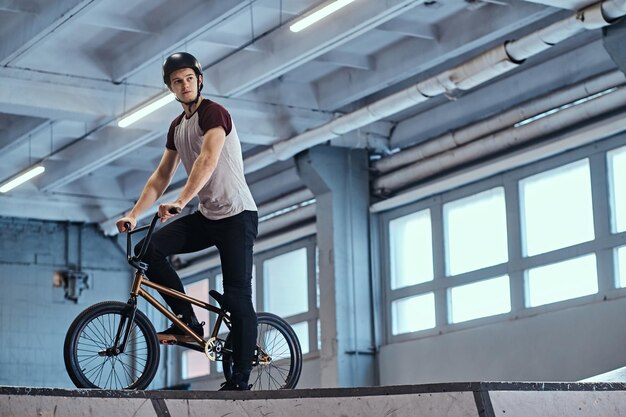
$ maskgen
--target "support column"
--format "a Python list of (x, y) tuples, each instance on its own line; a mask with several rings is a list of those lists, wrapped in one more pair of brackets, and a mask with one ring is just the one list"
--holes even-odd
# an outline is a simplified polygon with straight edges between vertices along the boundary
[(320, 322), (321, 326), (321, 387), (331, 387), (370, 386), (376, 384), (376, 377), (372, 311), (372, 301), (369, 265), (369, 177), (367, 152), (363, 150), (352, 150), (327, 146), (318, 146), (299, 154), (296, 158), (299, 175), (307, 187), (314, 193), (316, 200), (317, 241), (319, 250)]

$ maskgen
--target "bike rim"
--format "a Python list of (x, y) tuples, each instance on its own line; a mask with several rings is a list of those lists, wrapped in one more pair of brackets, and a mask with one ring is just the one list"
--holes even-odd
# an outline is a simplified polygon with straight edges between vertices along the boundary
[(294, 361), (293, 354), (293, 350), (284, 334), (270, 324), (260, 323), (258, 329), (257, 345), (267, 353), (272, 359), (269, 364), (257, 364), (252, 371), (249, 382), (254, 390), (270, 390), (283, 388), (287, 386), (292, 374)]
[(108, 355), (102, 354), (108, 349), (113, 347), (119, 324), (122, 317), (119, 313), (108, 313), (97, 317), (86, 325), (82, 330), (76, 343), (76, 358), (78, 367), (85, 378), (95, 387), (105, 389), (118, 389), (131, 388), (141, 376), (147, 365), (149, 358), (148, 343), (142, 330), (134, 322), (128, 338), (126, 349), (123, 353)]

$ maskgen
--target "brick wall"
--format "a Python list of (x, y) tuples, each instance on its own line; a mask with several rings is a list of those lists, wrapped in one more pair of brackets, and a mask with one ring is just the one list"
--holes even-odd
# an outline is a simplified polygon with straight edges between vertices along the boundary
[[(73, 319), (86, 307), (99, 301), (110, 300), (127, 301), (132, 273), (119, 246), (112, 240), (103, 236), (95, 226), (4, 218), (0, 219), (0, 385), (40, 387), (73, 387), (64, 367), (62, 348), (66, 332)], [(64, 291), (51, 285), (54, 271), (65, 269), (79, 261), (82, 265), (81, 270), (89, 274), (91, 287), (83, 292), (77, 303), (63, 299)], [(155, 380), (155, 387), (164, 386), (159, 374)], [(142, 308), (154, 320), (155, 315)], [(153, 321), (157, 328), (163, 323)]]

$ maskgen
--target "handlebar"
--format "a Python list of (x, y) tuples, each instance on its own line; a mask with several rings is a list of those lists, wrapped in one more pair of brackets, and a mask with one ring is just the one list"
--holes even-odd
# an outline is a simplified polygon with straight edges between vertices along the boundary
[[(148, 265), (144, 262), (141, 261), (146, 252), (159, 217), (158, 212), (156, 212), (150, 224), (135, 229), (131, 231), (129, 222), (124, 224), (127, 231), (127, 246), (126, 251), (129, 264), (139, 269), (146, 270)], [(145, 230), (148, 229), (148, 231), (142, 245), (138, 255), (134, 256), (132, 254), (132, 235)], [(181, 208), (175, 207), (169, 210), (169, 214), (177, 214), (181, 212)]]

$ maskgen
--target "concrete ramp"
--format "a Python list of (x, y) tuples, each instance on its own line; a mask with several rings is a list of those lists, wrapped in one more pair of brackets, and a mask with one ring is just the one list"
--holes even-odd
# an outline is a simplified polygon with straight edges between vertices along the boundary
[(210, 416), (247, 417), (388, 417), (535, 417), (594, 417), (626, 415), (626, 383), (514, 383), (478, 382), (422, 385), (334, 389), (318, 389), (246, 392), (73, 390), (17, 387), (0, 387), (0, 417), (57, 417), (105, 417), (206, 417)]

